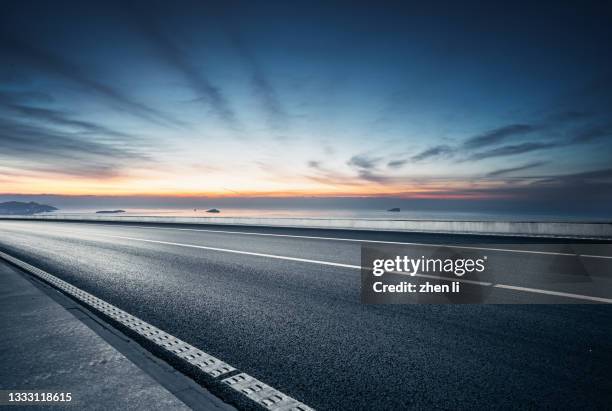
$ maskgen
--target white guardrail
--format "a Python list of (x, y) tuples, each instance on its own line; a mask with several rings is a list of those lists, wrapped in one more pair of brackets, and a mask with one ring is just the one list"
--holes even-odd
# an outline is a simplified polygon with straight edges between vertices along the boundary
[(8, 216), (0, 216), (1, 219), (80, 221), (188, 224), (242, 226), (254, 226), (331, 229), (380, 231), (444, 233), (473, 234), (515, 236), (587, 238), (602, 239), (612, 239), (612, 223), (564, 222), (458, 221), (364, 219), (342, 218), (269, 218), (235, 217), (185, 217), (137, 216), (81, 215), (60, 214), (56, 215)]

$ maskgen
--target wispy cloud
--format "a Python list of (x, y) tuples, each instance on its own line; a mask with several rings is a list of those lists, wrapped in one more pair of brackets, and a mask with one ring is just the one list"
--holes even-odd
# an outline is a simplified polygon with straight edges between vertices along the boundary
[(404, 159), (402, 160), (396, 160), (390, 161), (387, 163), (387, 167), (396, 169), (401, 167), (408, 163), (408, 160)]
[(72, 128), (83, 133), (116, 137), (133, 138), (133, 136), (123, 132), (117, 131), (101, 125), (92, 122), (76, 119), (72, 117), (67, 113), (62, 111), (52, 109), (30, 106), (17, 103), (7, 102), (3, 98), (2, 92), (0, 95), (0, 106), (20, 117), (46, 124)]
[(435, 157), (446, 156), (452, 156), (455, 150), (451, 147), (447, 145), (438, 145), (425, 150), (411, 157), (412, 160), (416, 162)]
[(196, 68), (188, 54), (174, 42), (171, 38), (161, 27), (155, 16), (147, 11), (149, 4), (145, 4), (142, 8), (135, 5), (126, 3), (126, 11), (134, 23), (133, 27), (138, 28), (140, 32), (155, 49), (162, 60), (171, 67), (181, 74), (196, 96), (196, 100), (204, 103), (211, 108), (215, 114), (233, 128), (239, 127), (239, 122), (235, 113), (222, 89), (211, 81), (202, 70)]
[(496, 144), (518, 135), (523, 135), (538, 130), (537, 126), (526, 124), (511, 124), (485, 132), (485, 133), (469, 138), (463, 143), (463, 147), (467, 149), (479, 148), (490, 145)]
[(376, 167), (380, 160), (380, 159), (371, 157), (366, 155), (356, 155), (351, 157), (347, 163), (349, 166), (360, 169), (372, 169)]
[(564, 144), (553, 142), (527, 142), (519, 144), (503, 146), (484, 151), (478, 152), (473, 154), (468, 157), (468, 160), (481, 160), (496, 157), (501, 157), (527, 153), (547, 149), (558, 147)]
[(590, 127), (578, 132), (571, 140), (570, 143), (577, 144), (590, 142), (601, 138), (612, 137), (612, 125), (607, 124), (605, 125), (599, 125)]
[(19, 60), (21, 64), (25, 64), (32, 69), (53, 75), (78, 85), (87, 91), (95, 95), (115, 107), (147, 121), (163, 124), (182, 125), (179, 121), (160, 111), (144, 104), (133, 100), (114, 87), (90, 77), (84, 73), (74, 64), (60, 56), (21, 40), (14, 36), (0, 30), (0, 47), (6, 55), (2, 58)]
[(321, 167), (321, 161), (311, 160), (307, 162), (308, 167), (315, 169), (320, 169)]
[(518, 171), (522, 171), (538, 167), (543, 165), (548, 162), (539, 161), (538, 162), (534, 162), (515, 167), (506, 168), (500, 169), (495, 170), (486, 174), (487, 177), (495, 177), (513, 173)]
[(0, 117), (0, 157), (5, 165), (15, 165), (24, 170), (48, 171), (53, 173), (91, 177), (109, 177), (117, 175), (128, 167), (133, 167), (137, 164), (144, 164), (150, 160), (148, 156), (134, 149), (127, 148), (122, 142), (102, 142), (89, 139), (83, 139), (80, 134), (69, 133), (51, 129), (47, 127), (20, 123), (13, 120)]
[(369, 170), (363, 169), (358, 171), (358, 175), (360, 179), (372, 182), (383, 184), (390, 183), (396, 181), (397, 179), (393, 177)]
[(277, 128), (286, 126), (288, 122), (288, 117), (286, 111), (281, 102), (276, 91), (262, 67), (257, 60), (248, 46), (237, 33), (232, 33), (230, 37), (233, 45), (238, 54), (244, 62), (250, 73), (251, 84), (255, 94), (261, 102), (261, 105), (267, 114), (268, 122), (271, 127)]

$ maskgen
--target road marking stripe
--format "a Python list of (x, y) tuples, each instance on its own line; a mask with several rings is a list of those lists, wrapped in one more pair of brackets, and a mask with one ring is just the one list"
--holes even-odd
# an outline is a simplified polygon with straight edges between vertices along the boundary
[[(29, 273), (52, 285), (90, 307), (117, 321), (168, 353), (185, 361), (196, 367), (212, 378), (224, 378), (220, 381), (227, 384), (236, 392), (247, 397), (267, 409), (273, 411), (297, 410), (304, 411), (312, 411), (313, 409), (285, 394), (245, 373), (241, 373), (233, 377), (225, 378), (229, 372), (238, 371), (234, 367), (207, 353), (122, 310), (115, 306), (84, 291), (57, 277), (1, 251), (0, 257)], [(248, 382), (248, 385), (233, 385), (226, 381), (239, 376)], [(265, 387), (265, 391), (258, 390), (257, 386)]]
[(584, 255), (572, 253), (554, 252), (531, 250), (522, 250), (499, 248), (478, 247), (470, 246), (432, 244), (411, 242), (401, 242), (378, 240), (356, 239), (332, 237), (314, 236), (307, 236), (283, 234), (232, 231), (228, 230), (195, 229), (170, 227), (152, 227), (116, 224), (100, 224), (100, 226), (111, 227), (115, 228), (119, 227), (143, 229), (173, 230), (182, 231), (207, 232), (213, 233), (226, 234), (276, 237), (321, 240), (352, 242), (399, 245), (408, 245), (430, 247), (450, 247), (460, 249), (480, 250), (519, 253), (547, 255), (568, 256), (578, 256), (588, 258), (593, 258), (612, 259), (612, 256), (592, 255)]
[(612, 256), (607, 256), (595, 255), (581, 254), (579, 255), (580, 257), (591, 258), (609, 259), (612, 259)]
[(492, 287), (519, 291), (528, 292), (542, 294), (565, 297), (606, 303), (612, 303), (612, 299), (600, 297), (590, 296), (585, 295), (562, 292), (524, 287), (515, 286), (500, 284), (496, 284)]
[(355, 269), (362, 269), (359, 265), (346, 264), (324, 261), (277, 255), (229, 249), (198, 245), (172, 242), (158, 240), (144, 239), (122, 236), (99, 234), (95, 234), (106, 237), (153, 243), (200, 249), (230, 253), (239, 254), (277, 259), (300, 262), (313, 263), (323, 265), (332, 266)]
[[(141, 239), (130, 237), (107, 235), (101, 235), (104, 236), (130, 240), (147, 242), (201, 249), (254, 256), (308, 263), (354, 269), (360, 270), (362, 267), (358, 265), (355, 265), (316, 260), (292, 257), (268, 254), (221, 248), (163, 241), (157, 240)], [(455, 281), (480, 285), (493, 285), (489, 282), (484, 282), (447, 277), (416, 273), (414, 275), (402, 272), (391, 272), (394, 274), (413, 276), (450, 281)]]
[[(108, 237), (153, 243), (200, 249), (246, 255), (301, 262), (355, 269), (361, 269), (361, 266), (323, 261), (259, 253), (205, 246), (146, 239), (140, 239), (131, 237), (108, 235), (101, 235)], [(426, 278), (431, 278), (452, 281), (456, 281), (483, 286), (492, 286), (496, 288), (503, 288), (518, 291), (537, 293), (561, 296), (570, 298), (609, 303), (612, 303), (612, 299), (578, 294), (566, 293), (540, 289), (514, 286), (469, 280), (464, 280), (459, 278), (455, 279), (451, 277), (441, 277), (424, 274), (415, 274), (415, 276)], [(407, 275), (411, 274), (401, 273)]]

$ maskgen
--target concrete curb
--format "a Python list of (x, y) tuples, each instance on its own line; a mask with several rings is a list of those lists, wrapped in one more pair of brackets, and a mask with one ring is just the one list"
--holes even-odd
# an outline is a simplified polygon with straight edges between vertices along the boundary
[(2, 216), (0, 219), (27, 220), (74, 221), (176, 224), (247, 226), (257, 226), (287, 228), (304, 228), (354, 230), (406, 232), (464, 234), (541, 237), (583, 238), (594, 239), (612, 239), (612, 223), (564, 222), (548, 222), (474, 221), (395, 220), (377, 219), (359, 219), (289, 218), (211, 217), (169, 217), (147, 216), (105, 216), (95, 215), (89, 216), (64, 214), (60, 215)]
[[(138, 342), (154, 354), (163, 353), (162, 359), (171, 359), (170, 365), (175, 367), (179, 371), (189, 368), (197, 371), (199, 375), (205, 377), (217, 387), (217, 392), (231, 392), (238, 408), (275, 411), (313, 411), (313, 409), (250, 375), (237, 369), (217, 358), (164, 331), (73, 285), (45, 271), (0, 250), (0, 258), (39, 280), (53, 287), (103, 318), (111, 320), (111, 324), (121, 325), (120, 331), (129, 331), (128, 336), (139, 336)], [(214, 406), (201, 409), (234, 409), (222, 401), (225, 396), (215, 397), (216, 392), (211, 390), (211, 395), (206, 399)], [(170, 392), (180, 399), (178, 392)]]

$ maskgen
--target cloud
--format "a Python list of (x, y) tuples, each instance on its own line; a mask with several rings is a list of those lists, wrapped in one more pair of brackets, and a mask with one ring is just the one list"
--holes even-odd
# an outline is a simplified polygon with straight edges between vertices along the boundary
[(75, 128), (84, 133), (95, 134), (107, 136), (133, 138), (129, 134), (113, 130), (101, 125), (91, 122), (70, 118), (67, 113), (61, 111), (44, 108), (15, 104), (9, 104), (4, 107), (21, 116), (32, 120), (54, 125)]
[(270, 82), (268, 77), (251, 51), (237, 33), (230, 36), (233, 45), (238, 54), (245, 63), (246, 67), (250, 70), (251, 83), (256, 96), (260, 99), (261, 105), (267, 113), (269, 125), (276, 128), (287, 125), (288, 117), (286, 111), (282, 105), (275, 89)]
[(467, 160), (479, 160), (496, 157), (509, 156), (519, 154), (524, 154), (530, 152), (546, 149), (558, 147), (566, 145), (554, 142), (547, 142), (543, 143), (537, 142), (527, 142), (519, 144), (503, 146), (488, 150), (475, 153), (469, 156)]
[(373, 172), (370, 170), (363, 169), (358, 171), (358, 175), (360, 179), (372, 182), (383, 184), (392, 182), (396, 180), (396, 178), (377, 173)]
[(398, 160), (390, 161), (386, 165), (390, 168), (400, 168), (407, 163), (408, 163), (408, 160), (404, 160), (406, 159), (402, 160)]
[(581, 121), (590, 117), (594, 114), (588, 111), (574, 110), (566, 110), (553, 114), (549, 119), (554, 122), (572, 122)]
[[(161, 28), (153, 15), (145, 9), (139, 8), (133, 4), (126, 3), (126, 10), (131, 20), (137, 23), (131, 26), (138, 28), (140, 32), (154, 47), (161, 59), (183, 76), (192, 90), (198, 96), (195, 101), (202, 101), (211, 107), (215, 114), (233, 128), (237, 128), (239, 124), (236, 114), (230, 106), (228, 99), (221, 88), (213, 84), (205, 74), (191, 63), (190, 58), (181, 48), (177, 46)], [(147, 4), (143, 7), (149, 8), (151, 5)]]
[(529, 203), (540, 203), (545, 207), (545, 211), (549, 213), (557, 209), (565, 209), (578, 208), (583, 210), (588, 209), (607, 210), (608, 206), (612, 200), (612, 169), (608, 168), (585, 172), (557, 175), (539, 179), (530, 184), (484, 189), (482, 190), (492, 196), (502, 196)]
[(612, 167), (607, 169), (602, 169), (570, 174), (564, 174), (540, 179), (533, 184), (537, 185), (562, 184), (582, 184), (605, 183), (612, 185)]
[(454, 153), (454, 149), (447, 145), (438, 145), (425, 150), (411, 157), (412, 161), (421, 161), (429, 158), (443, 156), (450, 156)]
[(362, 169), (372, 169), (376, 167), (380, 159), (374, 158), (369, 157), (364, 155), (356, 155), (351, 157), (347, 163), (351, 167)]
[(309, 179), (327, 185), (355, 186), (359, 186), (369, 182), (385, 183), (389, 182), (391, 178), (373, 171), (379, 159), (372, 159), (362, 156), (357, 155), (352, 157), (347, 163), (352, 167), (357, 169), (357, 175), (349, 175), (343, 174), (325, 167), (321, 161), (311, 160), (307, 162), (308, 167), (315, 171), (316, 175), (305, 175)]
[(314, 169), (321, 169), (321, 163), (320, 161), (310, 160), (312, 161), (308, 161), (307, 166)]
[(491, 130), (483, 134), (472, 137), (468, 139), (463, 143), (463, 147), (467, 149), (472, 149), (499, 143), (511, 137), (531, 133), (539, 128), (536, 126), (525, 124), (512, 124)]
[(177, 125), (181, 123), (158, 110), (139, 102), (134, 101), (120, 91), (109, 85), (105, 84), (86, 75), (75, 65), (59, 56), (41, 48), (36, 47), (11, 35), (0, 29), (0, 49), (5, 53), (20, 60), (34, 70), (44, 72), (62, 78), (78, 85), (88, 91), (96, 95), (117, 108), (147, 121)]
[(612, 125), (597, 125), (581, 131), (569, 142), (573, 144), (587, 143), (600, 138), (611, 137), (612, 135)]
[(60, 174), (75, 175), (89, 177), (106, 177), (118, 175), (126, 167), (132, 167), (136, 164), (143, 164), (151, 160), (146, 155), (134, 149), (127, 148), (124, 142), (102, 142), (82, 138), (77, 134), (63, 132), (39, 126), (22, 124), (11, 119), (0, 118), (0, 157), (7, 166), (16, 166), (22, 170), (46, 171)]
[(530, 163), (520, 166), (508, 168), (500, 169), (490, 172), (485, 176), (490, 177), (494, 177), (512, 173), (517, 171), (521, 171), (533, 168), (538, 167), (547, 163), (548, 162), (539, 161), (541, 162), (534, 162)]

